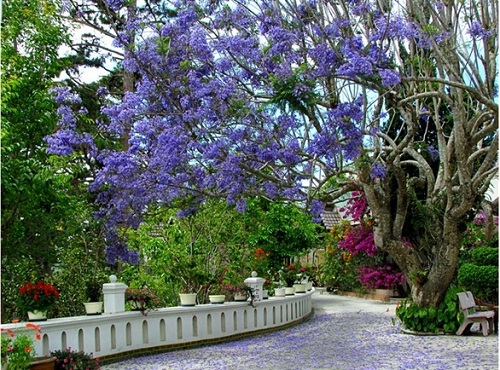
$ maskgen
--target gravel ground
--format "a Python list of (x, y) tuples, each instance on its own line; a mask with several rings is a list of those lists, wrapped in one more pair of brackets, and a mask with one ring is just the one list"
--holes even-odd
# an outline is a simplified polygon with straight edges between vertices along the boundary
[(319, 369), (323, 370), (346, 369), (365, 369), (384, 370), (407, 369), (486, 370), (499, 368), (498, 353), (498, 334), (492, 334), (484, 338), (478, 331), (466, 336), (443, 335), (439, 336), (415, 336), (402, 333), (395, 317), (395, 302), (385, 303), (362, 299), (315, 293), (313, 299), (315, 314), (311, 319), (290, 329), (257, 336), (232, 342), (138, 358), (104, 366), (103, 370), (189, 370), (193, 369), (262, 370), (298, 370)]

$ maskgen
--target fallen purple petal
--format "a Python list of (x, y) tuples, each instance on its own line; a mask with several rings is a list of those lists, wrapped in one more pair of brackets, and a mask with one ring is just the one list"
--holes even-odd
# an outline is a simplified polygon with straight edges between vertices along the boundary
[[(335, 308), (325, 311), (319, 309), (311, 319), (294, 327), (284, 330), (226, 343), (164, 353), (152, 356), (139, 357), (102, 367), (106, 370), (146, 370), (150, 369), (167, 370), (215, 369), (220, 370), (256, 369), (260, 370), (333, 369), (379, 370), (384, 369), (479, 369), (483, 370), (498, 369), (498, 335), (494, 334), (484, 337), (479, 334), (467, 336), (444, 335), (432, 336), (419, 336), (404, 334), (398, 324), (393, 325), (395, 305), (386, 304), (390, 311), (385, 313), (385, 305), (376, 312), (367, 312), (361, 309), (350, 312), (329, 312)], [(356, 300), (351, 299), (350, 303), (356, 308)]]

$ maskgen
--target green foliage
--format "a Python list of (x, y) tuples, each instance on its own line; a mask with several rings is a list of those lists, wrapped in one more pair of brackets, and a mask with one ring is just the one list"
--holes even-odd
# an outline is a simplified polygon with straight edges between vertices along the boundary
[[(283, 265), (284, 259), (299, 256), (316, 245), (317, 239), (316, 226), (307, 215), (295, 207), (256, 201), (249, 204), (248, 211), (242, 214), (224, 202), (212, 201), (200, 206), (197, 212), (186, 217), (178, 218), (176, 209), (160, 208), (154, 211), (136, 231), (129, 231), (129, 245), (140, 252), (142, 262), (137, 266), (124, 265), (123, 269), (119, 274), (119, 278), (130, 287), (147, 287), (153, 289), (160, 299), (161, 305), (168, 306), (178, 305), (178, 292), (197, 292), (200, 303), (206, 301), (211, 286), (225, 284), (237, 286), (255, 270), (266, 277), (279, 270)], [(265, 258), (256, 254), (259, 250), (263, 251)]]
[[(59, 57), (59, 49), (70, 40), (60, 16), (59, 2), (34, 0), (28, 2), (13, 0), (3, 4), (2, 35), (1, 49), (2, 53), (2, 92), (1, 109), (2, 113), (1, 180), (2, 205), (1, 220), (2, 246), (2, 282), (2, 322), (10, 321), (17, 314), (15, 305), (18, 289), (23, 282), (42, 279), (51, 280), (54, 268), (61, 260), (60, 252), (80, 246), (82, 236), (88, 238), (89, 229), (85, 228), (85, 216), (92, 218), (88, 209), (86, 186), (76, 186), (79, 171), (67, 161), (55, 161), (46, 151), (44, 136), (55, 132), (57, 119), (56, 106), (47, 92), (53, 85), (53, 81), (68, 65), (68, 60)], [(66, 315), (77, 312), (72, 308), (81, 302), (71, 290), (84, 289), (84, 285), (74, 283), (74, 277), (84, 275), (77, 274), (68, 277), (68, 282), (61, 285), (70, 290), (62, 291), (64, 304), (58, 305), (59, 313)], [(83, 158), (70, 158), (82, 168)]]
[(498, 266), (481, 266), (471, 263), (466, 263), (459, 267), (458, 274), (458, 282), (472, 292), (475, 297), (485, 302), (494, 303), (498, 302), (498, 275), (499, 273)]
[(292, 110), (307, 114), (308, 108), (315, 103), (318, 98), (316, 94), (310, 91), (303, 92), (299, 97), (297, 93), (297, 86), (304, 85), (312, 89), (315, 85), (315, 81), (308, 79), (304, 77), (308, 65), (304, 65), (297, 68), (292, 76), (286, 79), (281, 76), (277, 76), (271, 75), (270, 82), (274, 90), (274, 93), (268, 104), (275, 104), (282, 109), (288, 108)]
[[(9, 259), (4, 256), (2, 258), (2, 277), (1, 282), (2, 304), (2, 322), (10, 322), (11, 319), (21, 317), (21, 313), (18, 309), (16, 305), (19, 290), (23, 282), (37, 280), (40, 276), (37, 274), (33, 274), (33, 272), (38, 270), (38, 266), (36, 260), (31, 257), (24, 258), (19, 260)], [(4, 268), (7, 273), (4, 273)]]
[(180, 286), (173, 280), (169, 278), (168, 271), (163, 271), (157, 270), (147, 263), (139, 265), (124, 265), (123, 270), (118, 273), (118, 278), (131, 288), (137, 289), (143, 287), (147, 287), (156, 293), (155, 294), (158, 298), (157, 307), (166, 307), (176, 305), (178, 300), (177, 293), (180, 289)]
[(10, 329), (2, 329), (1, 344), (1, 357), (2, 369), (7, 362), (8, 366), (8, 369), (19, 370), (24, 370), (29, 369), (31, 362), (35, 359), (36, 352), (34, 348), (34, 342), (41, 339), (41, 331), (39, 326), (32, 323), (25, 324), (26, 329), (15, 333)]
[(246, 213), (243, 215), (245, 228), (248, 232), (248, 243), (255, 248), (261, 247), (268, 255), (268, 259), (269, 269), (276, 271), (283, 265), (285, 259), (301, 256), (309, 251), (318, 244), (318, 233), (317, 224), (313, 223), (310, 215), (293, 205), (286, 205), (278, 203), (271, 203), (261, 199), (249, 202)]
[[(130, 231), (129, 236), (130, 245), (139, 250), (143, 262), (137, 266), (128, 266), (120, 273), (120, 279), (131, 287), (141, 287), (146, 286), (154, 290), (160, 298), (161, 303), (168, 306), (177, 305), (179, 292), (189, 292), (200, 293), (201, 289), (208, 287), (211, 281), (225, 277), (229, 270), (239, 271), (238, 275), (246, 272), (250, 273), (250, 268), (245, 266), (244, 262), (250, 254), (246, 252), (241, 234), (242, 227), (238, 226), (237, 213), (223, 203), (212, 202), (199, 209), (197, 213), (180, 219), (176, 216), (177, 210), (163, 208), (151, 215), (143, 225), (136, 231)], [(235, 266), (228, 267), (233, 261)]]
[(335, 247), (330, 247), (326, 252), (325, 257), (325, 261), (320, 268), (318, 285), (319, 284), (330, 289), (337, 289), (347, 291), (356, 291), (362, 288), (358, 278), (359, 273), (358, 269), (359, 265), (354, 261), (348, 257), (348, 252), (343, 252)]
[(470, 251), (470, 256), (471, 262), (477, 265), (482, 266), (498, 266), (499, 261), (498, 256), (499, 256), (497, 247), (492, 247), (484, 246), (482, 247), (478, 247)]
[[(95, 231), (91, 231), (93, 226), (87, 226), (88, 233), (76, 234), (70, 247), (58, 250), (59, 260), (60, 262), (52, 277), (53, 281), (58, 285), (61, 295), (59, 300), (61, 304), (57, 305), (57, 317), (65, 317), (85, 314), (83, 302), (89, 302), (89, 298), (88, 286), (102, 288), (102, 284), (109, 282), (109, 275), (114, 272), (104, 261), (104, 246), (101, 240), (95, 236)], [(79, 277), (78, 284), (75, 284), (75, 276)]]
[(355, 291), (361, 289), (361, 285), (358, 278), (358, 265), (355, 260), (353, 261), (351, 254), (338, 248), (338, 242), (342, 236), (342, 231), (345, 224), (341, 224), (331, 230), (325, 239), (326, 246), (325, 251), (325, 261), (320, 267), (317, 279), (318, 279), (317, 283), (330, 289), (336, 289), (348, 291)]
[(498, 228), (493, 224), (489, 223), (484, 212), (474, 213), (474, 220), (467, 223), (467, 227), (462, 236), (461, 243), (461, 250), (457, 277), (458, 283), (473, 293), (474, 297), (481, 301), (493, 304), (498, 304), (498, 265), (499, 261), (498, 252)]
[(419, 307), (417, 303), (413, 302), (410, 298), (402, 301), (396, 309), (396, 315), (406, 329), (417, 332), (436, 333), (441, 331), (453, 333), (459, 328), (459, 310), (457, 293), (464, 290), (451, 286), (448, 290), (443, 301), (437, 308), (429, 307)]
[[(465, 258), (469, 257), (469, 253), (478, 248), (485, 247), (498, 248), (498, 229), (496, 226), (492, 228), (497, 230), (496, 232), (492, 232), (490, 237), (487, 236), (487, 229), (491, 228), (495, 225), (490, 225), (486, 224), (486, 220), (483, 222), (477, 222), (471, 221), (466, 224), (466, 230), (462, 234), (461, 238), (460, 245), (461, 250), (465, 252)], [(482, 262), (477, 264), (484, 265), (488, 263), (486, 263)], [(480, 212), (479, 215), (483, 215)], [(476, 214), (475, 217), (479, 217)], [(496, 262), (491, 264), (497, 264)]]
[(8, 369), (19, 370), (24, 370), (29, 368), (29, 365), (33, 360), (35, 356), (35, 352), (33, 346), (33, 340), (30, 336), (23, 334), (19, 334), (13, 341), (6, 337), (2, 336), (2, 349), (3, 351), (4, 347), (8, 349), (5, 354), (2, 350), (2, 357), (3, 359), (4, 355), (8, 358)]

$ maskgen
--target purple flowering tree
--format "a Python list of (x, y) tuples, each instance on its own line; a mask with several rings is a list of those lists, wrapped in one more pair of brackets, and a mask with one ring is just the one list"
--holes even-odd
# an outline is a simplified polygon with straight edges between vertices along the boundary
[[(298, 6), (286, 1), (167, 1), (135, 14), (118, 32), (116, 44), (125, 50), (123, 67), (137, 78), (133, 91), (129, 90), (120, 101), (103, 108), (102, 129), (128, 140), (122, 151), (104, 150), (95, 155), (103, 166), (92, 187), (98, 192), (103, 216), (108, 221), (109, 260), (131, 258), (121, 237), (123, 227), (137, 227), (146, 210), (178, 200), (186, 201), (186, 208), (208, 197), (224, 197), (240, 211), (245, 211), (247, 197), (262, 196), (275, 201), (304, 202), (316, 216), (321, 209), (321, 202), (335, 200), (347, 192), (363, 190), (372, 213), (375, 246), (391, 255), (411, 284), (413, 298), (420, 306), (436, 306), (442, 299), (455, 274), (461, 225), (467, 212), (481, 201), (496, 172), (498, 111), (496, 96), (497, 13), (493, 1), (439, 2), (425, 0), (417, 5), (412, 1), (396, 3), (357, 0), (305, 1)], [(75, 142), (83, 141), (89, 148), (88, 136), (71, 136), (63, 131), (53, 154), (76, 150)], [(432, 226), (421, 235), (409, 232), (408, 221), (411, 210), (418, 210)], [(63, 114), (62, 130), (73, 130), (69, 118), (77, 110), (74, 103)], [(426, 281), (411, 281), (412, 272), (426, 270)], [(118, 0), (107, 5), (117, 12), (124, 7)]]

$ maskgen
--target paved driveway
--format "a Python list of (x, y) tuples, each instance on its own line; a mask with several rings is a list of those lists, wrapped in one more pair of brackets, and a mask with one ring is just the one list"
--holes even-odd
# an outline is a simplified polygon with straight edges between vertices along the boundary
[(355, 370), (359, 369), (390, 370), (401, 369), (486, 370), (499, 368), (498, 355), (498, 338), (497, 334), (484, 337), (479, 334), (460, 337), (448, 335), (442, 336), (415, 336), (402, 333), (395, 317), (396, 302), (388, 303), (362, 299), (315, 293), (313, 299), (315, 314), (310, 320), (289, 329), (244, 339), (232, 342), (132, 359), (102, 367), (106, 370), (168, 370), (172, 369), (187, 370), (195, 369), (212, 370), (218, 369), (237, 370), (303, 370), (316, 369), (329, 370), (342, 369)]

